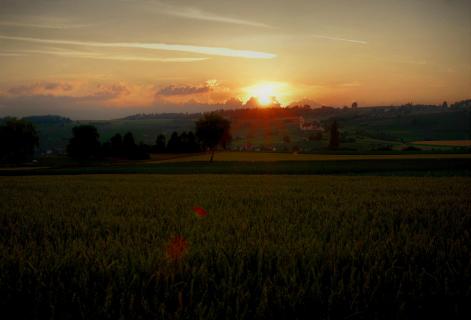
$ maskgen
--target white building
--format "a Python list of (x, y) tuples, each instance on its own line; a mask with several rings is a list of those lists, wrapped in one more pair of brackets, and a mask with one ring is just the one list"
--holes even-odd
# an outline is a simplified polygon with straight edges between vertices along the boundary
[(303, 117), (299, 117), (299, 128), (303, 131), (323, 131), (323, 129), (320, 125), (318, 121), (306, 122)]

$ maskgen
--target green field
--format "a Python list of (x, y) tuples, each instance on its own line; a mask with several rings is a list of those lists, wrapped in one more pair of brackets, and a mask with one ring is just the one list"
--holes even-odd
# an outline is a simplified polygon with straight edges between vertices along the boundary
[[(293, 114), (275, 115), (268, 113), (264, 116), (235, 118), (231, 120), (231, 131), (233, 138), (231, 147), (235, 149), (290, 151), (297, 150), (316, 153), (327, 150), (329, 134), (327, 129), (332, 118), (338, 120), (342, 137), (340, 148), (347, 151), (369, 152), (387, 146), (399, 150), (407, 146), (409, 142), (428, 140), (470, 140), (470, 110), (443, 110), (439, 108), (430, 108), (426, 111), (416, 110), (403, 110), (396, 108), (387, 111), (375, 108), (346, 109), (338, 109), (324, 115), (317, 108), (304, 115), (307, 121), (319, 121), (326, 130), (320, 139), (312, 139), (313, 132), (303, 131), (299, 128), (299, 117)], [(55, 155), (63, 153), (72, 134), (72, 127), (81, 124), (90, 124), (97, 128), (102, 142), (108, 141), (115, 133), (124, 134), (129, 131), (133, 133), (136, 141), (151, 145), (155, 143), (157, 135), (164, 134), (168, 139), (173, 131), (181, 132), (194, 130), (194, 122), (201, 116), (197, 114), (191, 115), (174, 114), (164, 118), (153, 119), (144, 117), (136, 120), (122, 119), (95, 121), (52, 121), (46, 117), (33, 120), (39, 133), (41, 154), (51, 150)], [(424, 147), (427, 148), (454, 150), (458, 145), (437, 145)], [(289, 142), (285, 141), (284, 137), (289, 137)]]
[(216, 154), (214, 163), (209, 162), (209, 154), (183, 155), (174, 155), (170, 154), (154, 155), (150, 160), (136, 161), (118, 161), (76, 162), (66, 158), (58, 158), (44, 159), (32, 166), (16, 167), (0, 167), (0, 176), (43, 175), (100, 174), (131, 174), (135, 173), (148, 174), (254, 174), (277, 175), (283, 174), (298, 175), (324, 175), (329, 174), (385, 176), (471, 176), (471, 154), (463, 153), (449, 154), (445, 153), (393, 154), (307, 154), (240, 152), (221, 152)]
[[(443, 154), (429, 154), (425, 153), (421, 154), (371, 154), (309, 154), (287, 153), (250, 152), (217, 152), (214, 157), (214, 161), (236, 161), (259, 162), (297, 161), (330, 161), (363, 160), (397, 160), (420, 159), (471, 159), (471, 153), (453, 154), (441, 153)], [(153, 161), (146, 162), (148, 163), (161, 163), (184, 162), (208, 161), (210, 154), (196, 154), (198, 155), (172, 156), (165, 158), (159, 157)]]
[[(399, 318), (464, 318), (470, 314), (471, 260), (471, 199), (469, 195), (471, 179), (464, 177), (380, 177), (237, 175), (84, 175), (72, 176), (0, 177), (0, 306), (3, 315), (13, 314), (13, 318), (84, 319), (126, 319), (322, 318), (326, 319)], [(186, 245), (178, 259), (168, 257), (169, 240), (181, 236)], [(192, 206), (201, 206), (208, 211), (208, 217), (196, 218)]]
[(471, 140), (431, 140), (427, 141), (414, 141), (413, 143), (417, 145), (434, 146), (458, 147), (471, 147)]

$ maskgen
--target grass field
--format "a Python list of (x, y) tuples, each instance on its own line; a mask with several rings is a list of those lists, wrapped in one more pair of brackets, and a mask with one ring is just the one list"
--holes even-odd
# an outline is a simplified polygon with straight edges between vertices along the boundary
[[(208, 155), (182, 155), (178, 156), (166, 155), (155, 157), (149, 161), (109, 161), (78, 163), (65, 159), (62, 163), (46, 162), (27, 167), (0, 167), (0, 176), (45, 175), (109, 174), (223, 174), (306, 175), (324, 175), (341, 174), (345, 175), (396, 176), (471, 176), (471, 154), (421, 154), (399, 155), (306, 155), (255, 153), (222, 153), (216, 155), (216, 161), (211, 164), (208, 160)], [(230, 159), (246, 159), (243, 161), (234, 161)], [(280, 159), (291, 159), (286, 161)]]
[[(130, 319), (317, 318), (333, 319), (384, 318), (464, 318), (470, 314), (471, 260), (471, 217), (470, 178), (458, 177), (433, 178), (393, 177), (194, 175), (85, 175), (71, 176), (0, 177), (0, 306), (3, 315), (14, 314), (13, 318), (84, 319)], [(201, 206), (209, 212), (205, 218), (198, 218), (192, 211), (193, 206)]]
[[(356, 160), (394, 160), (417, 159), (471, 159), (471, 153), (455, 154), (397, 154), (352, 154), (348, 155), (336, 154), (307, 154), (285, 153), (250, 152), (217, 152), (214, 157), (214, 161), (238, 161), (261, 162), (286, 161), (333, 161)], [(209, 161), (209, 154), (199, 154), (197, 155), (187, 155), (178, 157), (158, 158), (151, 162), (184, 162), (205, 161)]]
[[(342, 132), (348, 132), (349, 138), (354, 138), (355, 142), (341, 142), (341, 148), (367, 152), (385, 145), (402, 145), (401, 141), (469, 139), (470, 112), (465, 110), (450, 110), (442, 112), (436, 110), (430, 113), (417, 113), (392, 116), (387, 113), (378, 114), (374, 109), (363, 108), (359, 110), (346, 110), (338, 115), (339, 124)], [(42, 151), (53, 150), (64, 152), (67, 144), (72, 134), (72, 127), (81, 124), (90, 124), (97, 127), (102, 142), (108, 141), (115, 133), (124, 134), (129, 131), (133, 133), (137, 143), (141, 141), (147, 144), (154, 144), (158, 134), (165, 134), (169, 138), (173, 131), (186, 131), (193, 130), (196, 118), (152, 119), (128, 120), (120, 119), (105, 121), (83, 121), (59, 123), (41, 122), (36, 123), (40, 138), (40, 147)], [(291, 116), (282, 118), (232, 119), (233, 147), (240, 147), (249, 144), (256, 148), (271, 148), (276, 147), (277, 150), (292, 150), (296, 146), (306, 151), (318, 152), (326, 149), (328, 145), (328, 132), (325, 132), (321, 141), (310, 141), (309, 137), (312, 133), (308, 131), (300, 131), (299, 126), (299, 118)], [(321, 115), (306, 120), (326, 120)], [(284, 136), (289, 136), (291, 142), (286, 144), (283, 140)]]
[(414, 141), (413, 143), (418, 145), (435, 146), (457, 147), (471, 147), (471, 140), (432, 140), (428, 141)]

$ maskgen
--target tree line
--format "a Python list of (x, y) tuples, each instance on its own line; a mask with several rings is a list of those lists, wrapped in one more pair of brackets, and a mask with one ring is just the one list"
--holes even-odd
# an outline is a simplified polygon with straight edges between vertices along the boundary
[(6, 118), (0, 126), (0, 161), (10, 163), (18, 163), (32, 160), (34, 154), (35, 148), (39, 146), (39, 136), (33, 124), (27, 120), (12, 118)]
[(73, 136), (70, 140), (67, 146), (67, 154), (72, 158), (82, 160), (94, 158), (120, 158), (134, 160), (139, 160), (148, 159), (151, 153), (194, 153), (203, 151), (202, 145), (193, 132), (173, 132), (168, 140), (166, 136), (162, 134), (158, 135), (153, 145), (146, 144), (142, 142), (136, 143), (134, 136), (130, 131), (123, 135), (119, 133), (115, 134), (106, 142), (100, 144), (100, 137), (97, 128), (91, 125), (81, 125), (73, 128)]
[[(232, 139), (230, 132), (230, 122), (217, 113), (206, 113), (195, 124), (195, 132), (190, 131), (181, 133), (173, 132), (167, 142), (167, 137), (162, 134), (158, 135), (154, 144), (136, 143), (133, 133), (128, 132), (123, 135), (118, 133), (103, 143), (100, 142), (100, 136), (96, 127), (92, 125), (81, 125), (73, 127), (72, 136), (67, 145), (67, 155), (74, 159), (81, 160), (111, 158), (117, 158), (137, 160), (148, 159), (151, 153), (193, 153), (207, 151), (211, 153), (210, 161), (212, 161), (214, 153), (217, 147), (226, 148)], [(32, 160), (36, 149), (39, 145), (39, 136), (33, 124), (25, 119), (6, 118), (0, 126), (0, 161), (5, 162), (19, 163)]]

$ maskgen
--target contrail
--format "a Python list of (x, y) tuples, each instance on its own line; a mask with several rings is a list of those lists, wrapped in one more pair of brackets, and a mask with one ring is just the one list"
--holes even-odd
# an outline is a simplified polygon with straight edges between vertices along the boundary
[(0, 56), (11, 57), (19, 57), (26, 56), (25, 54), (17, 52), (0, 52)]
[(225, 23), (242, 25), (258, 27), (267, 28), (274, 28), (271, 26), (263, 23), (235, 18), (228, 17), (226, 16), (222, 16), (202, 11), (197, 9), (189, 8), (184, 8), (180, 10), (171, 10), (167, 9), (162, 12), (170, 15), (192, 19), (208, 21), (220, 22)]
[(14, 50), (16, 51), (0, 52), (0, 56), (25, 56), (28, 54), (37, 54), (52, 55), (76, 58), (94, 59), (101, 60), (133, 61), (152, 62), (193, 62), (204, 61), (210, 59), (205, 57), (178, 57), (180, 58), (172, 57), (168, 58), (150, 57), (146, 57), (130, 55), (107, 55), (99, 53), (88, 52), (74, 51), (65, 51), (43, 50)]
[(276, 54), (247, 50), (239, 50), (227, 48), (186, 45), (158, 43), (145, 43), (123, 42), (102, 42), (86, 41), (64, 40), (44, 39), (40, 38), (20, 37), (0, 35), (0, 39), (7, 40), (21, 41), (39, 43), (55, 44), (72, 45), (94, 47), (130, 48), (171, 51), (197, 53), (207, 55), (233, 57), (253, 59), (271, 59), (276, 57)]
[(71, 25), (63, 24), (51, 24), (31, 23), (27, 23), (8, 21), (0, 21), (0, 26), (14, 27), (29, 28), (51, 29), (68, 29), (81, 28), (90, 27), (94, 25), (92, 24), (75, 24)]
[(248, 26), (266, 28), (274, 28), (269, 25), (264, 23), (231, 17), (223, 15), (202, 10), (194, 7), (173, 5), (173, 4), (164, 3), (160, 1), (156, 1), (151, 5), (154, 7), (161, 13), (174, 16), (185, 18), (198, 20), (218, 22), (230, 24), (244, 25)]
[(335, 37), (328, 36), (322, 35), (309, 35), (312, 37), (317, 38), (330, 40), (337, 41), (341, 41), (355, 43), (364, 45), (367, 44), (367, 41), (350, 39)]

